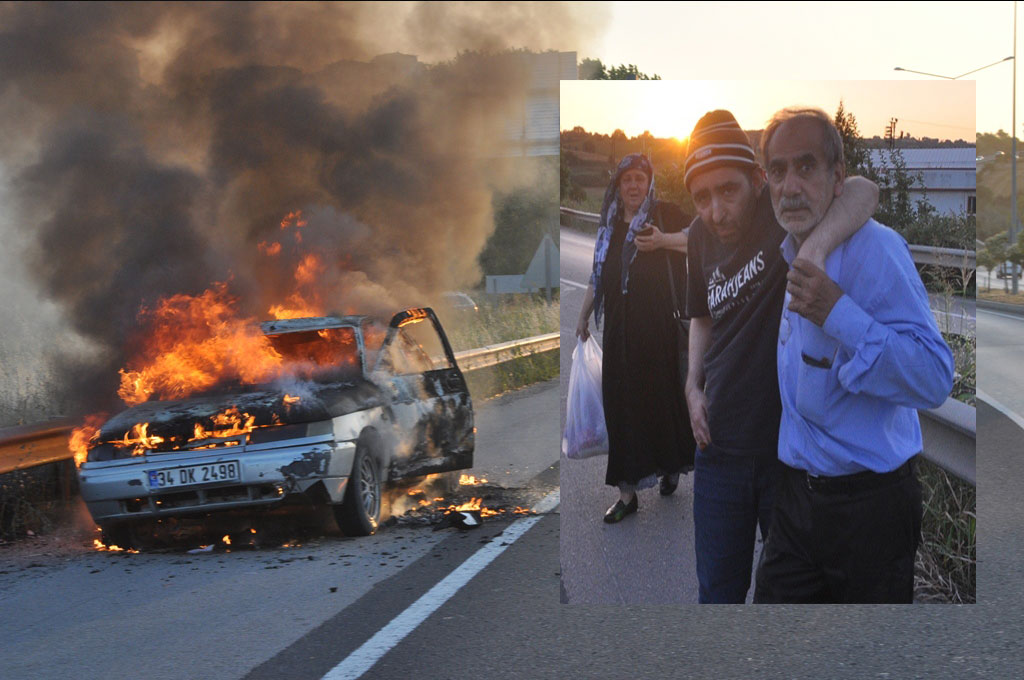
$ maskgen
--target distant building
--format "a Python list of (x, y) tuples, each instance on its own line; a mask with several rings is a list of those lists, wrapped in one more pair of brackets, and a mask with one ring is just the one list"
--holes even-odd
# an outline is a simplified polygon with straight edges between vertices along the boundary
[[(915, 179), (909, 196), (912, 204), (923, 198), (941, 214), (976, 215), (976, 147), (959, 148), (912, 148), (900, 149), (908, 174)], [(872, 149), (870, 153), (873, 166), (881, 170), (890, 166), (888, 150)]]
[(578, 80), (577, 57), (576, 52), (552, 52), (523, 53), (522, 58), (528, 60), (530, 79), (526, 99), (521, 109), (517, 107), (511, 111), (506, 126), (507, 147), (506, 156), (555, 157), (559, 156), (560, 136), (560, 80)]

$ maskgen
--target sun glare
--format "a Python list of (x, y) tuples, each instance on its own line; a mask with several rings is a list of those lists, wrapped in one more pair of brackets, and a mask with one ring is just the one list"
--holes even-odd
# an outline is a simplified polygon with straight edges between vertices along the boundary
[(648, 131), (656, 138), (686, 139), (701, 116), (712, 109), (723, 108), (731, 110), (745, 130), (762, 129), (773, 112), (785, 106), (798, 105), (819, 106), (831, 115), (842, 98), (847, 110), (855, 113), (863, 135), (882, 135), (891, 115), (901, 119), (901, 130), (916, 136), (971, 139), (974, 128), (974, 83), (970, 81), (922, 81), (916, 82), (875, 81), (562, 81), (561, 102), (561, 129), (566, 130), (579, 125), (591, 132), (609, 134), (618, 128), (631, 138)]

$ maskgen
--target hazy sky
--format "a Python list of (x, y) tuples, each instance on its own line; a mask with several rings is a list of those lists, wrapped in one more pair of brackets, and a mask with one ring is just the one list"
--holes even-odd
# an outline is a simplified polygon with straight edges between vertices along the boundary
[(916, 136), (973, 140), (975, 128), (975, 83), (971, 81), (748, 81), (723, 80), (719, 81), (561, 81), (561, 128), (566, 130), (580, 124), (589, 131), (608, 133), (619, 127), (631, 137), (648, 130), (655, 136), (686, 138), (701, 115), (714, 108), (730, 109), (745, 129), (761, 129), (774, 111), (789, 105), (814, 105), (833, 115), (841, 98), (846, 110), (854, 113), (862, 136), (882, 135), (890, 117), (898, 118), (897, 129)]
[[(594, 43), (583, 48), (578, 57), (600, 57), (605, 64), (635, 63), (646, 73), (657, 73), (666, 79), (693, 80), (765, 79), (770, 80), (884, 80), (943, 82), (936, 79), (893, 71), (895, 66), (953, 77), (1013, 54), (1013, 2), (1001, 2), (809, 3), (613, 3), (606, 29)], [(1011, 130), (1012, 60), (967, 77), (977, 81), (977, 131)], [(1018, 136), (1024, 122), (1024, 88), (1018, 87)], [(1024, 20), (1024, 4), (1018, 10), (1018, 23)], [(920, 120), (943, 122), (932, 117)]]

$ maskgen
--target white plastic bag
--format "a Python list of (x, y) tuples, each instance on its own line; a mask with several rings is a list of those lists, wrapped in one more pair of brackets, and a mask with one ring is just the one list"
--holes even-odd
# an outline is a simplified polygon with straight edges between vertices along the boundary
[(602, 350), (592, 335), (585, 341), (579, 340), (572, 356), (572, 364), (570, 376), (565, 430), (562, 442), (562, 451), (569, 459), (583, 459), (608, 453), (608, 439), (603, 407), (602, 388)]

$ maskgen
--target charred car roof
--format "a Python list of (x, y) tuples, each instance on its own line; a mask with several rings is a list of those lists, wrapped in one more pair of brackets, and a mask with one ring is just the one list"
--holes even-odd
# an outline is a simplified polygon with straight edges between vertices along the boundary
[(301, 332), (344, 327), (357, 327), (368, 317), (364, 315), (351, 315), (347, 316), (333, 316), (300, 318), (266, 321), (260, 324), (263, 333), (267, 335), (274, 335), (286, 333)]

